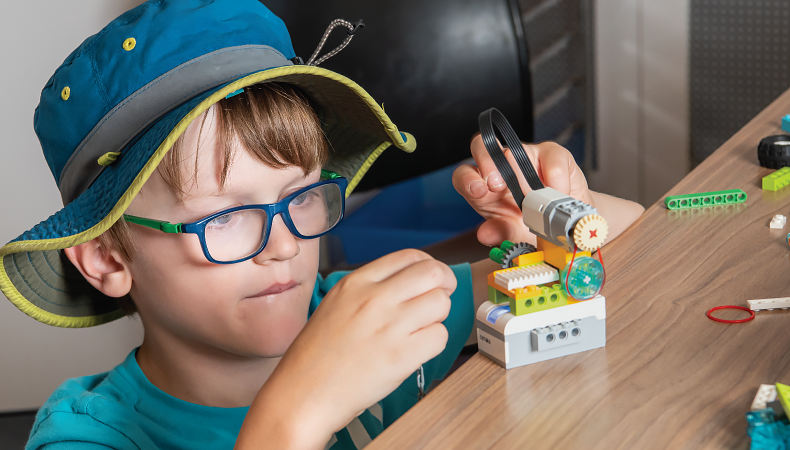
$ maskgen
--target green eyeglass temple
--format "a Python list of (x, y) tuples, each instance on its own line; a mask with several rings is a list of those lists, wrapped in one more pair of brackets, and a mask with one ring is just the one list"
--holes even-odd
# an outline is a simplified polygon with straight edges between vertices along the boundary
[[(122, 217), (128, 222), (133, 223), (162, 231), (166, 233), (183, 233), (182, 229), (183, 223), (172, 224), (171, 222), (149, 219), (126, 214)], [(322, 169), (321, 172), (321, 180), (329, 180), (341, 178), (341, 175), (334, 172)]]

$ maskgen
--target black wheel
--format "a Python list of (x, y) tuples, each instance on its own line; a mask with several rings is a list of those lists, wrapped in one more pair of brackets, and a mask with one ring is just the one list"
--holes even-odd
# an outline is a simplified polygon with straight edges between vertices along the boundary
[(763, 138), (760, 142), (757, 150), (759, 162), (762, 167), (777, 169), (790, 165), (790, 135), (776, 135)]

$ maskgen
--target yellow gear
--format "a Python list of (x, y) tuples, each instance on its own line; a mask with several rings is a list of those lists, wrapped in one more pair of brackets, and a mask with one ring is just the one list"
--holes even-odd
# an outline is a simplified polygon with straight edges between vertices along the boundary
[(584, 217), (578, 221), (574, 229), (574, 241), (577, 247), (582, 250), (592, 252), (602, 246), (608, 234), (608, 225), (605, 219), (601, 216), (597, 214), (591, 214)]

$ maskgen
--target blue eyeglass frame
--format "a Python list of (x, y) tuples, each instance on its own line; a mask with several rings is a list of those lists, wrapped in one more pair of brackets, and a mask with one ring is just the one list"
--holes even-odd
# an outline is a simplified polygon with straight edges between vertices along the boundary
[[(211, 262), (217, 264), (232, 264), (242, 262), (253, 258), (263, 251), (267, 244), (271, 231), (273, 220), (277, 215), (281, 215), (284, 223), (292, 234), (301, 239), (312, 239), (320, 237), (334, 229), (344, 218), (346, 190), (348, 183), (347, 179), (333, 172), (322, 170), (322, 177), (327, 179), (305, 187), (272, 204), (263, 204), (245, 205), (224, 210), (210, 215), (194, 222), (173, 224), (168, 222), (128, 215), (122, 216), (126, 221), (162, 231), (166, 233), (182, 233), (197, 234), (205, 257)], [(206, 242), (205, 233), (205, 225), (215, 218), (237, 211), (250, 209), (263, 210), (267, 215), (267, 222), (265, 230), (265, 236), (259, 248), (251, 254), (243, 258), (232, 261), (218, 261), (210, 255)], [(308, 190), (328, 184), (334, 184), (339, 186), (341, 193), (341, 208), (340, 215), (337, 221), (331, 228), (320, 234), (312, 236), (305, 236), (298, 232), (290, 216), (288, 206), (292, 200)]]

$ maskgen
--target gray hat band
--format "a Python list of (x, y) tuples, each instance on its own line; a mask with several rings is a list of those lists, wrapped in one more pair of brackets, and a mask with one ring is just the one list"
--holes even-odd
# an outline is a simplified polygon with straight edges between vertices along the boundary
[(175, 107), (198, 94), (238, 78), (243, 75), (275, 67), (293, 65), (279, 51), (267, 45), (246, 45), (217, 50), (184, 63), (153, 80), (129, 96), (107, 113), (81, 142), (64, 167), (59, 180), (59, 187), (64, 205), (68, 204), (89, 188), (104, 168), (98, 162), (99, 158), (109, 152), (120, 152), (139, 134)]

